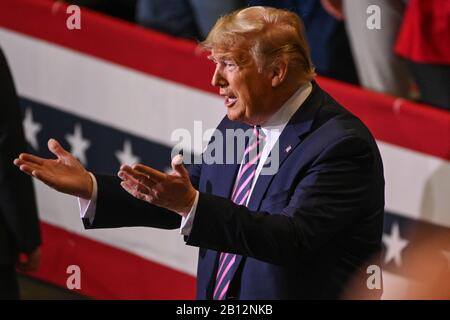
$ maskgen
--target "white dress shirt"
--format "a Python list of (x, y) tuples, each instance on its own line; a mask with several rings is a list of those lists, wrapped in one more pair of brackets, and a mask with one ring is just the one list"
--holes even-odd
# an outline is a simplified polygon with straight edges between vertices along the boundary
[[(309, 81), (308, 83), (300, 87), (283, 105), (270, 119), (263, 124), (261, 124), (261, 128), (266, 137), (266, 141), (257, 167), (250, 191), (250, 195), (247, 200), (247, 204), (249, 200), (256, 182), (261, 172), (263, 166), (272, 149), (278, 140), (284, 128), (294, 114), (307, 98), (312, 90), (312, 85)], [(81, 218), (88, 218), (91, 223), (93, 222), (95, 215), (97, 196), (97, 182), (95, 176), (90, 173), (93, 181), (93, 191), (91, 199), (89, 200), (78, 198)], [(199, 197), (199, 193), (197, 190), (195, 200), (192, 209), (187, 216), (182, 218), (180, 233), (183, 235), (188, 236), (191, 232)]]

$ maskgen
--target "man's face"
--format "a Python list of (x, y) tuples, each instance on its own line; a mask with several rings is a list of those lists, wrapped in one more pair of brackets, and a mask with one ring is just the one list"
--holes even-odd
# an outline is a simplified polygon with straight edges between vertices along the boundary
[(261, 124), (265, 119), (270, 108), (272, 89), (270, 77), (264, 72), (260, 73), (252, 57), (249, 62), (244, 65), (239, 65), (231, 58), (225, 58), (222, 51), (212, 50), (210, 58), (216, 65), (215, 71), (211, 81), (212, 85), (220, 88), (220, 95), (224, 97), (224, 103), (227, 110), (227, 115), (230, 120), (244, 122), (251, 125)]

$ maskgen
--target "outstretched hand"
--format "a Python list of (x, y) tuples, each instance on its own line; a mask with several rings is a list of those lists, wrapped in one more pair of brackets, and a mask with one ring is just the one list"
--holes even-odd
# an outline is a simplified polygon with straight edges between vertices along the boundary
[(87, 199), (91, 198), (93, 187), (92, 179), (88, 172), (78, 160), (61, 146), (55, 139), (48, 140), (48, 149), (58, 158), (54, 159), (46, 159), (31, 154), (23, 153), (19, 155), (19, 157), (14, 160), (14, 164), (20, 168), (20, 170), (38, 179), (58, 191), (68, 194)]
[(190, 182), (189, 173), (183, 164), (181, 155), (176, 155), (172, 161), (172, 168), (173, 170), (171, 174), (166, 174), (147, 166), (141, 164), (137, 164), (132, 167), (125, 165), (121, 166), (118, 176), (122, 179), (121, 186), (128, 192), (136, 198), (173, 211), (185, 217), (190, 211), (194, 203), (196, 195), (196, 191)]

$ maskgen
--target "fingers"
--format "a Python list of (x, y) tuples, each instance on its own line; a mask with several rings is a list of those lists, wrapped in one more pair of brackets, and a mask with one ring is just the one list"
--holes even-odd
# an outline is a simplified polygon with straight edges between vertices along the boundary
[(124, 189), (133, 196), (139, 198), (139, 194), (141, 194), (137, 189), (137, 184), (133, 184), (132, 182), (128, 181), (122, 181), (120, 184), (122, 187)]
[[(156, 205), (161, 204), (157, 197), (156, 194), (159, 190), (153, 181), (146, 185), (141, 182), (129, 173), (127, 173), (134, 170), (127, 166), (122, 166), (119, 172), (119, 177), (123, 180), (121, 183), (122, 188), (126, 190), (130, 194), (136, 198), (145, 201), (149, 202)], [(145, 175), (135, 172), (134, 174), (140, 177)], [(150, 181), (146, 176), (145, 179)], [(152, 188), (155, 187), (155, 189)]]
[(179, 154), (173, 157), (172, 162), (171, 161), (172, 168), (177, 175), (184, 178), (189, 177), (189, 174), (183, 163), (183, 156)]
[(32, 159), (31, 162), (29, 157), (32, 155), (26, 155), (22, 153), (19, 157), (19, 158), (14, 159), (13, 164), (20, 168), (22, 165), (26, 165), (30, 167), (37, 168), (41, 167), (41, 161), (37, 159)]
[(152, 190), (147, 188), (143, 188), (137, 184), (129, 180), (125, 180), (127, 181), (122, 181), (121, 184), (122, 188), (124, 189), (133, 196), (138, 199), (152, 203), (154, 203), (155, 196)]
[(21, 171), (29, 175), (37, 178), (45, 182), (43, 178), (47, 178), (46, 177), (42, 175), (42, 165), (36, 163), (40, 162), (38, 158), (36, 162), (33, 162), (26, 160), (29, 156), (39, 158), (31, 155), (25, 155), (27, 156), (20, 155), (19, 159), (15, 159), (14, 162), (15, 165), (18, 166)]
[[(136, 178), (130, 174), (126, 171), (120, 170), (118, 175), (127, 185), (130, 189), (135, 190), (136, 190), (142, 193), (147, 194), (149, 193), (149, 189), (155, 184), (148, 179), (149, 178)], [(146, 179), (145, 181), (142, 180)]]
[(20, 154), (18, 159), (20, 159), (20, 160), (32, 163), (39, 165), (41, 165), (44, 163), (45, 159), (31, 154), (23, 153), (21, 154)]
[(163, 173), (150, 167), (140, 164), (135, 164), (132, 169), (140, 173), (145, 175), (151, 180), (157, 183), (164, 181), (166, 178), (166, 174)]
[(39, 167), (35, 165), (23, 162), (23, 161), (16, 159), (14, 162), (15, 165), (18, 166), (21, 171), (25, 173), (33, 176), (33, 172), (39, 169)]
[(118, 175), (120, 178), (124, 180), (127, 176), (131, 176), (134, 180), (143, 184), (147, 186), (147, 187), (151, 187), (155, 185), (157, 182), (153, 180), (147, 175), (139, 172), (126, 165), (122, 165), (120, 171), (119, 169)]
[(48, 146), (49, 150), (59, 158), (59, 157), (63, 157), (69, 155), (70, 153), (65, 150), (60, 144), (57, 140), (53, 139), (49, 139), (48, 144)]
[(46, 184), (52, 187), (53, 187), (54, 182), (53, 180), (53, 176), (49, 174), (44, 170), (42, 170), (42, 166), (30, 162), (26, 162), (23, 160), (19, 159), (15, 159), (14, 164), (19, 167), (19, 169), (23, 172), (40, 180)]
[(156, 197), (157, 187), (157, 182), (152, 180), (145, 174), (137, 171), (126, 165), (122, 165), (118, 175), (123, 181), (121, 183), (122, 188), (134, 197), (141, 200), (157, 205), (161, 204), (160, 200)]

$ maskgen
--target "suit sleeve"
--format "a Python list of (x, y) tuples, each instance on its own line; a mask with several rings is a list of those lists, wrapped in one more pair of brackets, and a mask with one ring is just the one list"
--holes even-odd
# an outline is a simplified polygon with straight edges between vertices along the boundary
[[(86, 229), (103, 228), (134, 227), (140, 226), (145, 227), (152, 227), (164, 229), (176, 229), (180, 227), (181, 222), (181, 218), (178, 214), (166, 209), (153, 205), (149, 203), (135, 198), (126, 192), (120, 185), (120, 179), (113, 176), (99, 175), (95, 175), (98, 185), (98, 193), (95, 216), (94, 220), (90, 223), (89, 219), (83, 219), (83, 223)], [(198, 182), (201, 168), (201, 164), (188, 167), (190, 174), (191, 182), (196, 190), (198, 187)]]
[(300, 263), (317, 254), (324, 245), (366, 213), (364, 210), (371, 198), (374, 172), (373, 157), (369, 144), (360, 138), (352, 137), (344, 137), (321, 152), (309, 169), (299, 180), (298, 184), (294, 186), (288, 205), (278, 212), (254, 212), (243, 206), (239, 206), (227, 199), (203, 193), (200, 194), (196, 214), (191, 233), (187, 240), (187, 244), (210, 249), (235, 253), (280, 265), (296, 263)]
[(39, 223), (34, 190), (31, 178), (21, 172), (14, 166), (13, 161), (20, 153), (27, 151), (22, 125), (22, 121), (19, 102), (14, 86), (12, 77), (9, 71), (6, 60), (0, 49), (0, 145), (0, 214), (3, 214), (3, 218), (15, 241), (18, 249), (22, 252), (31, 252), (41, 243)]

